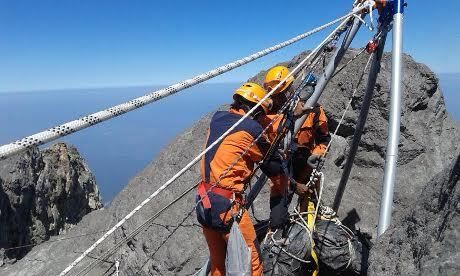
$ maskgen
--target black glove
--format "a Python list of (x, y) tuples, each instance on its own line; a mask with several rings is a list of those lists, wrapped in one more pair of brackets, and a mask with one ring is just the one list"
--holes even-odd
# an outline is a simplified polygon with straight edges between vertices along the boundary
[(275, 150), (268, 159), (263, 162), (260, 167), (263, 173), (270, 177), (276, 176), (282, 173), (283, 173), (283, 158), (279, 152)]
[(320, 155), (312, 154), (312, 155), (308, 157), (307, 161), (307, 165), (314, 169), (316, 168), (323, 162), (324, 158)]

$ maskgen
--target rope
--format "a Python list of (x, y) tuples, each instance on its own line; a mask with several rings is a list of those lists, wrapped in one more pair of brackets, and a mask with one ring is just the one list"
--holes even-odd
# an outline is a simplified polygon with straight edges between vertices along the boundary
[(220, 137), (203, 151), (165, 183), (134, 209), (115, 225), (67, 267), (58, 276), (64, 276), (83, 259), (87, 255), (91, 252), (103, 241), (117, 229), (122, 225), (151, 200), (157, 196), (161, 191), (165, 189), (178, 178), (199, 161), (205, 154), (219, 143), (242, 122), (246, 119), (282, 85), (288, 78), (297, 73), (311, 57), (317, 51), (333, 37), (337, 31), (347, 24), (348, 20), (353, 14), (357, 13), (366, 7), (364, 6), (355, 10), (343, 17), (340, 17), (346, 19), (329, 35), (321, 43), (314, 51), (305, 58), (277, 85), (258, 103), (230, 128)]
[[(314, 179), (318, 176), (320, 176), (320, 191), (318, 196), (317, 194), (317, 205), (316, 203), (313, 219), (313, 226), (310, 233), (314, 231), (316, 219), (317, 218), (321, 200), (322, 200), (322, 194), (324, 186), (324, 174), (315, 169), (311, 176), (309, 182), (305, 185), (309, 185), (315, 181)], [(372, 59), (372, 54), (367, 63), (360, 76), (357, 84), (342, 115), (341, 119), (338, 124), (334, 132), (334, 136), (337, 134), (338, 130), (343, 122), (346, 114), (349, 109), (365, 73)], [(332, 77), (336, 76), (341, 71), (349, 65), (365, 51), (365, 47), (362, 50), (343, 66), (335, 73)], [(308, 225), (302, 216), (302, 215), (310, 213), (308, 212), (299, 213), (295, 207), (294, 209), (295, 213), (304, 225), (303, 225), (296, 221), (300, 225), (305, 226), (308, 230)], [(303, 260), (291, 254), (275, 244), (278, 247), (286, 254), (288, 254), (290, 257), (302, 262)], [(330, 142), (329, 142), (323, 155), (323, 158), (329, 150), (332, 143), (333, 138), (332, 137)], [(310, 236), (311, 243), (314, 244), (313, 241), (312, 236)], [(272, 236), (272, 241), (274, 241), (273, 238)]]
[(194, 190), (199, 184), (195, 184), (173, 200), (153, 215), (147, 219), (144, 223), (140, 225), (128, 235), (117, 243), (104, 254), (87, 266), (75, 275), (85, 275), (101, 262), (107, 259), (116, 252), (116, 250), (124, 244), (130, 241), (137, 235), (142, 231), (147, 229), (151, 226), (153, 221), (161, 215), (166, 210), (184, 197), (190, 192)]
[(149, 255), (146, 261), (145, 261), (141, 267), (137, 270), (135, 275), (139, 275), (140, 272), (145, 266), (154, 256), (161, 248), (176, 232), (187, 220), (194, 212), (196, 208), (196, 204), (192, 209), (184, 218), (168, 235), (157, 248), (150, 257)]
[(344, 65), (340, 68), (332, 75), (331, 79), (337, 75), (344, 69), (349, 65), (357, 58), (366, 51), (366, 47), (364, 47), (364, 48), (360, 50), (357, 54)]
[(316, 33), (349, 17), (363, 9), (363, 7), (359, 10), (355, 10), (345, 15), (319, 27), (278, 44), (260, 51), (253, 54), (191, 78), (162, 89), (158, 90), (132, 100), (80, 118), (54, 127), (2, 146), (0, 148), (0, 160), (23, 151), (34, 146), (38, 146), (92, 126), (131, 111), (139, 108), (193, 86), (239, 67), (271, 53), (301, 40)]
[(318, 197), (314, 215), (313, 218), (313, 226), (311, 230), (313, 232), (315, 228), (316, 224), (316, 220), (318, 213), (319, 208), (322, 197), (324, 182), (324, 176), (323, 172), (317, 172), (317, 175), (320, 176), (320, 188), (319, 195)]
[[(323, 158), (327, 154), (329, 150), (334, 138), (337, 134), (337, 133), (345, 118), (345, 116), (351, 106), (351, 105), (360, 85), (367, 69), (371, 63), (373, 55), (374, 54), (371, 54), (368, 59), (366, 65), (361, 73), (356, 86), (350, 97), (346, 107), (336, 128), (331, 139), (328, 144), (324, 153), (323, 154)], [(362, 50), (361, 53), (363, 52)]]
[[(287, 251), (283, 246), (278, 244), (278, 243), (279, 242), (274, 239), (274, 235), (277, 233), (278, 229), (271, 235), (271, 239), (273, 246), (274, 246), (278, 248), (284, 253), (290, 257), (302, 263), (307, 264), (311, 264), (311, 261), (308, 261), (301, 258)], [(305, 226), (297, 221), (295, 221), (293, 222), (306, 229), (307, 229)]]
[(108, 229), (105, 230), (97, 231), (89, 233), (79, 235), (68, 237), (60, 238), (58, 239), (45, 241), (41, 243), (33, 243), (25, 245), (18, 246), (6, 248), (1, 248), (6, 251), (12, 250), (25, 248), (29, 247), (33, 247), (39, 245), (45, 244), (58, 242), (68, 240), (84, 237), (98, 234), (106, 232)]
[[(356, 86), (351, 96), (350, 97), (346, 107), (336, 128), (322, 156), (324, 158), (329, 151), (333, 141), (336, 136), (338, 131), (344, 120), (346, 114), (351, 106), (352, 102), (361, 83), (363, 79), (364, 75), (372, 60), (373, 54), (371, 54), (359, 78)], [(314, 169), (310, 177), (309, 182), (305, 185), (310, 186), (315, 180), (317, 176), (321, 176), (320, 179), (320, 189), (319, 194), (317, 197), (317, 202), (315, 208), (314, 221), (316, 221), (317, 216), (320, 205), (323, 189), (324, 179), (324, 174), (318, 170), (320, 170), (324, 162), (321, 162), (318, 167)], [(357, 56), (363, 52), (361, 51)], [(347, 65), (351, 63), (348, 61)], [(315, 191), (316, 193), (316, 188)], [(313, 228), (314, 230), (314, 225)]]

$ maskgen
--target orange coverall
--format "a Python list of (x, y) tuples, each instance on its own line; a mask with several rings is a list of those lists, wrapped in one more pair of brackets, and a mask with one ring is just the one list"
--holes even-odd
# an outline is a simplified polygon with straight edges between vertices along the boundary
[(306, 120), (300, 129), (294, 140), (297, 144), (298, 148), (293, 158), (294, 170), (294, 179), (301, 183), (307, 183), (313, 168), (307, 165), (307, 160), (310, 155), (314, 154), (319, 155), (323, 155), (331, 138), (328, 127), (328, 121), (322, 106), (317, 104), (309, 114)]
[[(308, 157), (313, 154), (323, 155), (330, 140), (327, 118), (322, 106), (318, 104), (310, 113), (294, 139), (298, 146), (297, 152), (294, 155), (293, 160), (294, 168), (293, 176), (295, 180), (301, 183), (305, 183), (308, 182), (312, 169), (307, 164)], [(268, 137), (273, 141), (276, 137), (279, 125), (283, 117), (281, 114), (268, 130), (267, 133)], [(264, 128), (278, 115), (274, 114), (269, 114), (261, 123)], [(285, 189), (285, 187), (280, 187), (275, 184), (271, 188), (271, 196), (275, 196), (279, 194), (279, 192)]]
[[(203, 157), (201, 163), (202, 186), (198, 188), (197, 199), (202, 198), (202, 204), (198, 204), (197, 209), (198, 220), (203, 226), (203, 233), (207, 242), (210, 253), (211, 265), (211, 276), (225, 275), (226, 244), (229, 237), (230, 222), (232, 218), (232, 213), (237, 211), (237, 206), (231, 204), (227, 194), (231, 192), (236, 199), (240, 197), (254, 168), (254, 164), (261, 161), (271, 145), (264, 136), (250, 148), (247, 154), (236, 163), (230, 171), (226, 171), (253, 142), (262, 132), (262, 126), (256, 121), (248, 118)], [(251, 250), (252, 275), (262, 275), (262, 264), (259, 257), (260, 251), (254, 227), (248, 213), (243, 211), (239, 226), (247, 245)], [(231, 109), (227, 111), (216, 112), (211, 121), (206, 146), (210, 145), (244, 115), (244, 111)], [(287, 182), (287, 177), (279, 177), (280, 171), (264, 171), (275, 183), (282, 182)], [(209, 185), (217, 184), (209, 192)], [(200, 194), (200, 188), (206, 192)]]

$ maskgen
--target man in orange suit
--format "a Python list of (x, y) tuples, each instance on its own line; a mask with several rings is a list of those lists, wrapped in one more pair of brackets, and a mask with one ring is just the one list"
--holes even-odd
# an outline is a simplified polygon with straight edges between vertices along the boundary
[[(270, 144), (268, 138), (263, 135), (263, 129), (258, 121), (268, 113), (271, 103), (266, 101), (250, 116), (241, 123), (218, 144), (201, 159), (201, 172), (202, 180), (198, 187), (197, 204), (197, 219), (203, 227), (203, 233), (207, 242), (210, 253), (211, 267), (211, 275), (225, 275), (225, 257), (230, 228), (235, 219), (238, 221), (240, 230), (251, 252), (252, 276), (262, 275), (262, 264), (259, 257), (260, 253), (255, 230), (249, 215), (244, 208), (244, 202), (243, 193), (248, 184), (255, 164), (261, 162), (269, 150)], [(266, 93), (262, 87), (254, 83), (246, 83), (236, 90), (233, 97), (234, 101), (229, 111), (218, 111), (211, 120), (207, 140), (206, 147), (214, 142), (251, 109), (265, 97)], [(287, 186), (287, 177), (282, 174), (281, 157), (276, 155), (271, 156), (262, 164), (261, 169), (279, 187)], [(270, 228), (275, 229), (283, 226), (288, 219), (287, 196), (271, 203)]]

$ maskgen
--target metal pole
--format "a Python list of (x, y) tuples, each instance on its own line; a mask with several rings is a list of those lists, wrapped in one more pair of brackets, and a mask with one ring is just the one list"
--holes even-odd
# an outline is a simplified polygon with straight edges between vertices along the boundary
[(390, 91), (391, 102), (389, 124), (389, 134), (387, 148), (382, 198), (381, 202), (378, 229), (378, 236), (382, 235), (390, 225), (392, 212), (394, 185), (396, 174), (398, 154), (398, 150), (400, 131), (401, 101), (402, 61), (403, 19), (404, 5), (403, 0), (397, 0), (394, 7), (393, 24), (393, 39), (392, 72), (391, 93)]
[(245, 206), (247, 209), (250, 208), (257, 196), (260, 192), (264, 186), (268, 178), (265, 174), (261, 173), (260, 177), (258, 178), (256, 182), (253, 186), (251, 190), (249, 192), (246, 198), (246, 204)]
[(359, 29), (362, 23), (358, 18), (354, 18), (353, 24), (344, 37), (341, 46), (337, 48), (333, 56), (327, 65), (320, 79), (319, 79), (314, 92), (305, 105), (305, 109), (312, 107), (316, 104), (339, 64)]
[(357, 151), (358, 147), (367, 118), (378, 74), (380, 70), (380, 64), (385, 45), (386, 37), (386, 31), (381, 38), (377, 49), (372, 58), (373, 58), (369, 73), (366, 89), (361, 108), (350, 149), (347, 158), (339, 185), (338, 186), (333, 205), (333, 209), (337, 212), (339, 208), (346, 186), (353, 164)]
[[(341, 46), (337, 48), (334, 54), (324, 70), (324, 72), (316, 85), (315, 90), (311, 97), (307, 101), (304, 107), (305, 111), (315, 106), (326, 86), (330, 80), (336, 69), (350, 45), (359, 29), (362, 23), (358, 18), (355, 18), (352, 25), (348, 31), (343, 39)], [(294, 135), (296, 135), (307, 118), (309, 114), (307, 113), (300, 118), (296, 120), (295, 125), (294, 131)], [(363, 13), (362, 17), (366, 16)]]

